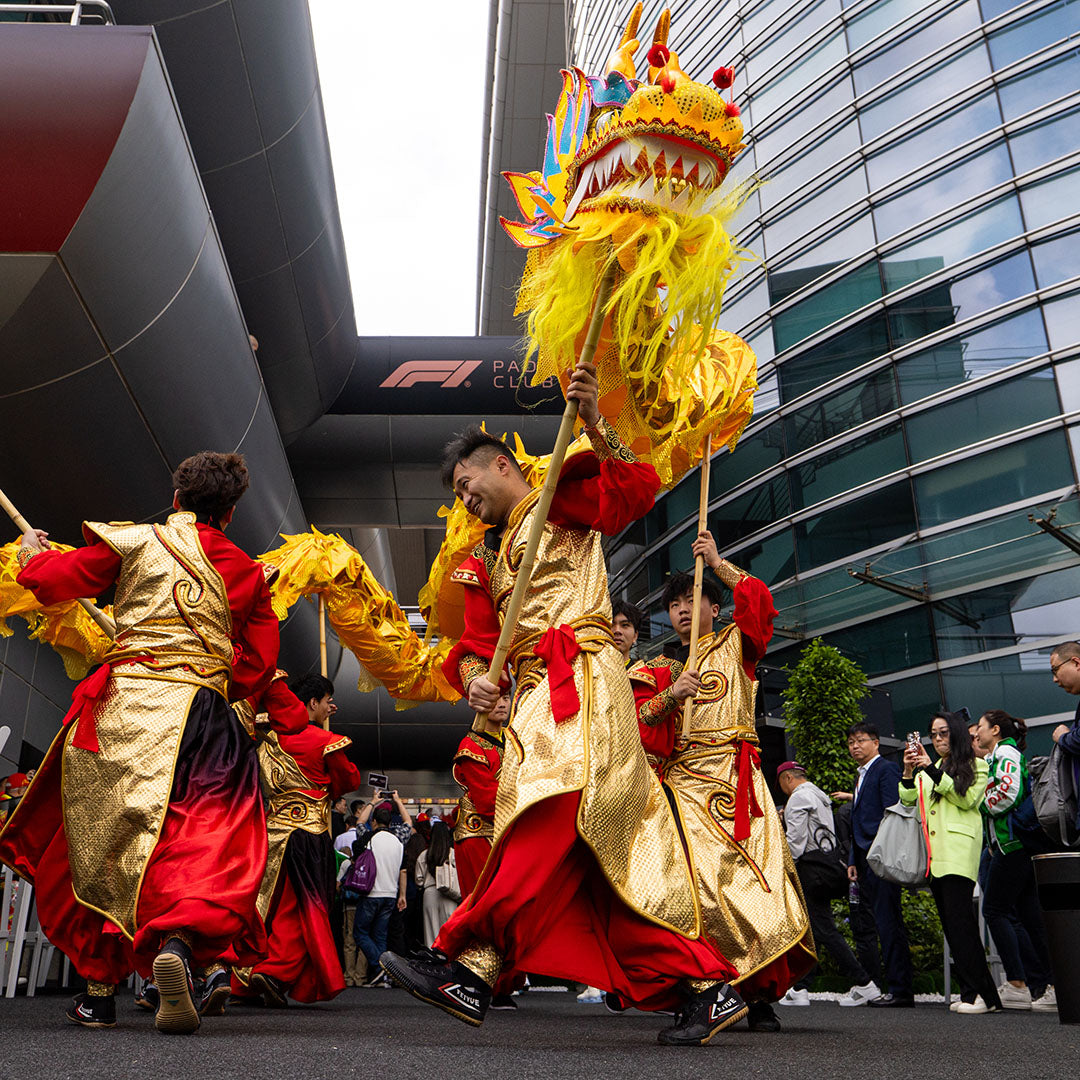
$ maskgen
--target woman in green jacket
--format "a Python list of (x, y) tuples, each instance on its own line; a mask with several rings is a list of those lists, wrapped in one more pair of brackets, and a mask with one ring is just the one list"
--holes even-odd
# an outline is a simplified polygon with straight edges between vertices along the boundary
[(982, 821), (980, 807), (988, 781), (988, 766), (974, 754), (965, 714), (944, 712), (934, 715), (929, 734), (938, 759), (935, 765), (922, 745), (905, 750), (903, 776), (900, 787), (900, 800), (906, 805), (919, 804), (928, 840), (930, 887), (953, 958), (953, 970), (962, 992), (954, 1010), (961, 1014), (977, 1014), (1001, 1010), (1001, 1002), (988, 965), (972, 902), (982, 847)]

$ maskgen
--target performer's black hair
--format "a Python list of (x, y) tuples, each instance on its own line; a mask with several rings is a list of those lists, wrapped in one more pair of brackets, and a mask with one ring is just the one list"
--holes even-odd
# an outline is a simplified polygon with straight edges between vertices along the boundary
[[(665, 584), (662, 596), (662, 603), (665, 610), (683, 595), (692, 594), (694, 586), (694, 576), (688, 572), (680, 571), (670, 576)], [(707, 578), (703, 578), (702, 585), (702, 595), (708, 598), (711, 603), (718, 606), (722, 605), (723, 599), (722, 592), (718, 586)]]
[(310, 673), (293, 680), (290, 684), (290, 688), (295, 695), (306, 706), (313, 700), (320, 701), (325, 697), (334, 693), (333, 683), (325, 677), (316, 673)]
[(184, 459), (173, 473), (172, 481), (180, 508), (216, 521), (234, 507), (249, 486), (249, 476), (244, 457), (240, 454), (203, 451)]
[(479, 425), (473, 424), (454, 436), (444, 447), (441, 477), (445, 487), (453, 491), (455, 467), (461, 462), (479, 453), (486, 456), (486, 462), (500, 455), (505, 456), (520, 474), (520, 468), (513, 452), (505, 442), (489, 434)]
[(613, 603), (612, 608), (612, 618), (622, 615), (630, 622), (636, 632), (640, 632), (644, 617), (642, 612), (636, 605), (624, 600), (618, 600)]

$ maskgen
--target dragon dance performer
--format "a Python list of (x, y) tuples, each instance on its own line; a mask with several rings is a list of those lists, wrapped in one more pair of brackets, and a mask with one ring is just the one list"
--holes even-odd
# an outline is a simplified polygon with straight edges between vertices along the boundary
[[(452, 959), (406, 959), (388, 951), (380, 960), (384, 969), (413, 995), (475, 1025), (482, 1023), (501, 971), (529, 971), (603, 987), (648, 1010), (682, 1008), (675, 1026), (660, 1033), (661, 1043), (701, 1044), (746, 1014), (746, 1006), (726, 982), (736, 973), (716, 947), (701, 934), (693, 887), (668, 803), (648, 766), (637, 734), (633, 699), (622, 658), (612, 641), (606, 569), (599, 532), (614, 534), (651, 508), (659, 483), (654, 468), (637, 461), (599, 417), (594, 370), (578, 363), (566, 394), (577, 401), (593, 450), (568, 457), (558, 483), (509, 659), (517, 688), (498, 787), (494, 847), (474, 890), (443, 928), (435, 946)], [(443, 667), (477, 712), (494, 709), (501, 691), (485, 677), (540, 493), (525, 481), (508, 446), (473, 427), (447, 447), (446, 474), (469, 510), (490, 527), (483, 543), (454, 573), (466, 583), (465, 632)]]
[(182, 462), (173, 476), (175, 513), (163, 524), (84, 524), (87, 547), (64, 553), (46, 550), (46, 534), (32, 529), (23, 536), (19, 582), (45, 604), (97, 594), (115, 585), (116, 641), (102, 665), (76, 688), (71, 709), (22, 802), (0, 834), (0, 859), (34, 883), (42, 929), (88, 980), (88, 991), (75, 997), (67, 1018), (89, 1028), (115, 1025), (114, 985), (136, 968), (161, 989), (155, 1024), (162, 1032), (187, 1033), (199, 1027), (191, 968), (211, 964), (231, 944), (249, 964), (265, 953), (266, 935), (255, 904), (266, 858), (266, 831), (255, 746), (226, 702), (260, 693), (273, 675), (278, 651), (278, 625), (262, 568), (223, 535), (249, 479), (242, 455), (202, 452)]
[[(771, 1004), (816, 962), (807, 914), (784, 832), (761, 772), (754, 719), (755, 669), (771, 638), (775, 610), (767, 586), (719, 557), (711, 534), (703, 531), (692, 547), (734, 594), (734, 622), (714, 632), (722, 595), (716, 585), (705, 580), (699, 610), (694, 612), (692, 574), (674, 574), (665, 587), (663, 600), (681, 642), (655, 661), (637, 665), (630, 674), (643, 731), (661, 733), (656, 742), (672, 742), (673, 751), (655, 760), (664, 786), (670, 794), (690, 856), (704, 931), (738, 969), (737, 986), (750, 1005), (749, 1019), (752, 1030), (779, 1030)], [(699, 627), (697, 671), (684, 670), (694, 618)], [(681, 736), (683, 701), (694, 698), (689, 739)]]
[[(335, 892), (335, 867), (330, 832), (330, 806), (336, 798), (360, 787), (363, 777), (344, 753), (352, 741), (321, 726), (335, 711), (332, 682), (319, 674), (309, 674), (293, 682), (291, 689), (276, 680), (260, 700), (242, 703), (246, 724), (257, 732), (260, 772), (268, 806), (267, 822), (269, 851), (258, 899), (259, 912), (265, 921), (269, 937), (268, 955), (252, 967), (233, 967), (232, 990), (237, 997), (261, 997), (264, 1005), (286, 1007), (288, 996), (305, 1003), (331, 999), (344, 989), (344, 979), (329, 920)], [(260, 713), (266, 713), (272, 730), (261, 730)]]

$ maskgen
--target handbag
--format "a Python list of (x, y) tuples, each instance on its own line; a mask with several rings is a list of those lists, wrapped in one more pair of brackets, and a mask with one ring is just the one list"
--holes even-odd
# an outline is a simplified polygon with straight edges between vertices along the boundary
[(796, 862), (796, 867), (804, 892), (812, 897), (828, 899), (841, 898), (847, 895), (849, 885), (846, 860), (840, 856), (835, 834), (822, 826), (818, 826), (813, 837), (815, 846), (806, 849)]
[[(883, 818), (867, 856), (867, 864), (877, 877), (889, 882), (912, 887), (925, 885), (929, 872), (929, 851), (919, 805), (907, 806), (899, 802), (885, 810)], [(920, 786), (920, 803), (922, 795)]]
[(455, 866), (449, 860), (435, 868), (435, 884), (438, 891), (452, 901), (461, 902), (460, 886)]

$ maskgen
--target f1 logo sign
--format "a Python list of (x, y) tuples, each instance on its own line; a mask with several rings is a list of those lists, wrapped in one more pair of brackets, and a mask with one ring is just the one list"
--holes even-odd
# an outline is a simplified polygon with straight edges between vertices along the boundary
[(380, 388), (407, 388), (423, 382), (430, 383), (437, 383), (443, 388), (455, 388), (461, 386), (465, 381), (481, 364), (481, 360), (434, 360), (428, 361), (414, 360), (402, 363), (380, 384)]

